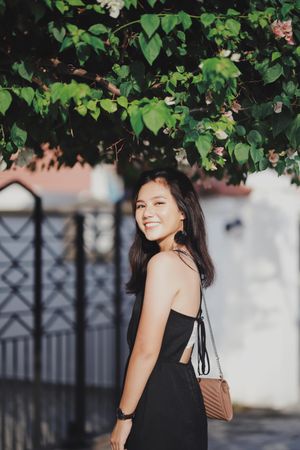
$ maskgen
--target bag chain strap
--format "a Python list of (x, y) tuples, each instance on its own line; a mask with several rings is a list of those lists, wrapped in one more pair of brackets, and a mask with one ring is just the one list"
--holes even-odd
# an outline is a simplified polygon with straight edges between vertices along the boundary
[(204, 302), (205, 309), (209, 327), (211, 339), (214, 350), (216, 357), (218, 367), (220, 375), (221, 380), (222, 379), (224, 378), (220, 363), (220, 359), (218, 354), (212, 329), (211, 324), (209, 317), (207, 306), (204, 294), (204, 292), (202, 292), (202, 288), (201, 287), (201, 292)]

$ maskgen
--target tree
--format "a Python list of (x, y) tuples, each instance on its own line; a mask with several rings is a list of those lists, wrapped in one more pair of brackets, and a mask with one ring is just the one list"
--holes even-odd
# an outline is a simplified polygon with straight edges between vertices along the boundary
[(198, 164), (203, 173), (235, 184), (246, 180), (247, 174), (271, 167), (280, 175), (290, 173), (292, 182), (299, 185), (300, 113), (299, 63), (300, 55), (300, 0), (207, 0), (203, 1), (129, 0), (0, 0), (1, 59), (0, 64), (0, 145), (2, 168), (11, 167), (13, 161), (34, 168), (36, 158), (42, 156), (45, 142), (53, 149), (52, 166), (73, 165), (77, 162), (92, 164), (117, 161), (121, 168), (136, 161), (175, 165), (181, 160), (191, 165)]

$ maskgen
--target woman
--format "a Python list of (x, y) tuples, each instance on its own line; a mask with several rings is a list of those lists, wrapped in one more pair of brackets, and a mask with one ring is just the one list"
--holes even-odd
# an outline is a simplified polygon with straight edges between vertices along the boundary
[[(206, 287), (212, 283), (214, 276), (214, 267), (207, 250), (204, 218), (195, 190), (187, 176), (172, 167), (143, 172), (133, 194), (133, 207), (136, 223), (136, 235), (129, 254), (132, 271), (132, 275), (126, 287), (129, 292), (137, 294), (128, 329), (127, 336), (130, 352), (126, 365), (121, 398), (117, 412), (117, 421), (111, 435), (110, 443), (112, 450), (207, 450), (207, 422), (202, 395), (191, 361), (191, 354), (198, 330), (198, 342), (200, 348), (199, 325), (201, 320), (201, 301), (200, 296), (201, 286)], [(203, 346), (198, 350), (204, 372), (206, 351)]]

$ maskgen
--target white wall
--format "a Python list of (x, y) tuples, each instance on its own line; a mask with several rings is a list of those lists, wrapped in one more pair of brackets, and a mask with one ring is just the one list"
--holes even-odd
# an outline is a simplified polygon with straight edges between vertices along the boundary
[[(267, 171), (260, 174), (251, 175), (247, 183), (253, 190), (248, 197), (218, 197), (201, 200), (206, 220), (210, 251), (216, 267), (217, 274), (215, 284), (207, 290), (206, 297), (224, 376), (230, 382), (232, 401), (249, 406), (279, 408), (297, 408), (300, 403), (299, 380), (300, 353), (299, 344), (299, 229), (300, 191), (290, 185), (288, 178), (278, 179), (276, 174)], [(208, 326), (206, 322), (207, 339), (212, 370), (209, 376), (218, 375), (216, 359), (211, 345)], [(242, 225), (226, 232), (224, 225), (240, 218)]]

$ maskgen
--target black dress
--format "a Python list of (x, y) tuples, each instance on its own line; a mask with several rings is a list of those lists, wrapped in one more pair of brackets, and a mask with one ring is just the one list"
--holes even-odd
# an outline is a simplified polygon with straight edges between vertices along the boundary
[[(197, 318), (192, 317), (171, 309), (166, 326), (159, 355), (153, 370), (148, 378), (145, 388), (137, 406), (132, 428), (125, 444), (125, 450), (207, 450), (207, 420), (202, 395), (191, 360), (187, 363), (179, 362), (193, 329), (195, 320), (198, 320), (198, 371), (200, 360), (202, 364), (202, 372), (205, 373), (205, 357), (209, 360), (205, 344), (205, 332), (204, 325), (201, 315), (201, 304)], [(143, 299), (143, 293), (139, 293), (136, 297), (127, 331), (127, 339), (130, 351), (132, 351), (140, 317)], [(129, 354), (126, 365), (123, 382), (123, 387), (130, 356)]]

